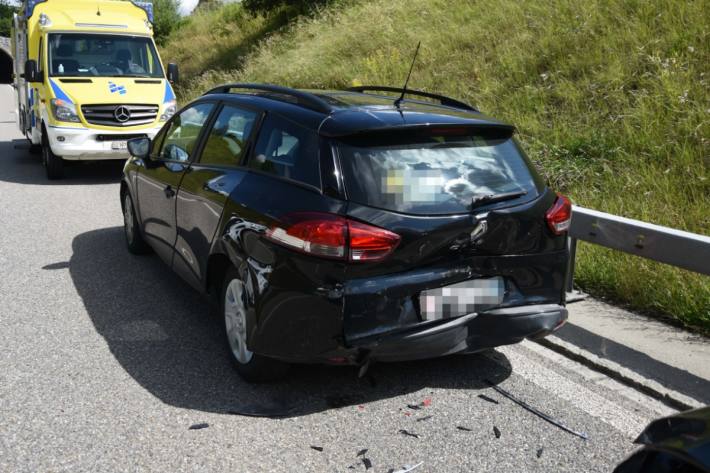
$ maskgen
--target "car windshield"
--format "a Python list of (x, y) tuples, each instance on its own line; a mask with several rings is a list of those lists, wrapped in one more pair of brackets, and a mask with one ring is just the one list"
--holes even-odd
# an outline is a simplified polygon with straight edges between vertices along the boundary
[(51, 76), (94, 77), (140, 77), (163, 78), (163, 71), (151, 38), (136, 36), (96, 34), (76, 34), (62, 33), (49, 35), (48, 41), (49, 47), (49, 68)]
[(348, 196), (352, 201), (375, 207), (407, 213), (427, 215), (465, 213), (470, 212), (476, 206), (475, 202), (494, 197), (507, 201), (509, 205), (537, 196), (539, 178), (515, 141), (509, 137), (455, 136), (435, 136), (423, 137), (419, 135), (413, 143), (411, 139), (387, 139), (365, 144), (341, 143), (339, 149)]

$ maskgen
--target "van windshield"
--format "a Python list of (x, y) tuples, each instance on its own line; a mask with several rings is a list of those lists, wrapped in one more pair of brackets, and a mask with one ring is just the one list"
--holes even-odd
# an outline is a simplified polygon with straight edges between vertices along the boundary
[(48, 62), (50, 76), (93, 77), (140, 77), (163, 78), (163, 71), (151, 38), (137, 36), (73, 33), (49, 34)]
[(338, 147), (348, 197), (351, 201), (379, 208), (413, 214), (436, 215), (468, 213), (478, 206), (474, 203), (490, 197), (509, 197), (502, 206), (528, 201), (537, 196), (542, 182), (513, 138), (509, 137), (461, 136), (419, 136), (407, 139), (386, 138), (368, 142), (341, 143)]

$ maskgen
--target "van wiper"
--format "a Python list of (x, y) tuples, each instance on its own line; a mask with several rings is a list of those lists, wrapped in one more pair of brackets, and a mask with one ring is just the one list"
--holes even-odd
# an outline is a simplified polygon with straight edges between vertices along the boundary
[(490, 194), (477, 196), (472, 199), (471, 205), (471, 209), (479, 207), (486, 204), (490, 204), (514, 199), (522, 196), (527, 194), (527, 191), (521, 190), (522, 191), (517, 191), (499, 194)]

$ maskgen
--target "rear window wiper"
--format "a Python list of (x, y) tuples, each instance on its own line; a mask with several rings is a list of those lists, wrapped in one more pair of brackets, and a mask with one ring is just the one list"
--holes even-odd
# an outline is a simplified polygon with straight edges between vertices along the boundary
[(499, 194), (490, 194), (477, 196), (473, 198), (470, 206), (472, 210), (473, 209), (481, 206), (486, 204), (490, 204), (514, 199), (523, 196), (527, 194), (527, 191), (521, 190), (522, 191), (517, 191)]

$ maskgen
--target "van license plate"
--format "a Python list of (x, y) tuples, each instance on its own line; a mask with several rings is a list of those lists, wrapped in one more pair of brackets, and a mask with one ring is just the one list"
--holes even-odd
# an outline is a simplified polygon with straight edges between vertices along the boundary
[(127, 148), (127, 141), (113, 141), (111, 147), (114, 150), (126, 150)]
[(439, 288), (422, 291), (419, 298), (421, 315), (423, 320), (434, 320), (451, 318), (485, 310), (497, 306), (502, 302), (505, 292), (503, 278), (498, 277), (483, 279), (474, 279)]

